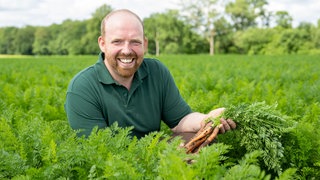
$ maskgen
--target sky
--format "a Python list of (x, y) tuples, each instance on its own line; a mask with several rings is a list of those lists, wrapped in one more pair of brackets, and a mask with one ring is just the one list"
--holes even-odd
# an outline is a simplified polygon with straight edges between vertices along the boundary
[[(163, 12), (167, 9), (180, 9), (177, 4), (180, 0), (159, 0), (155, 1), (151, 0), (0, 0), (0, 27), (5, 27), (9, 26), (22, 27), (27, 25), (38, 26), (47, 26), (56, 23), (58, 24), (67, 19), (76, 20), (82, 20), (89, 19), (92, 13), (99, 7), (104, 4), (110, 5), (114, 9), (126, 8), (131, 10), (138, 14), (142, 18), (148, 17), (151, 13), (159, 13)], [(316, 25), (319, 18), (320, 20), (320, 0), (268, 0), (269, 5), (266, 7), (270, 11), (275, 11), (284, 10), (288, 12), (291, 17), (293, 17), (293, 27), (297, 26), (301, 22), (310, 22)]]

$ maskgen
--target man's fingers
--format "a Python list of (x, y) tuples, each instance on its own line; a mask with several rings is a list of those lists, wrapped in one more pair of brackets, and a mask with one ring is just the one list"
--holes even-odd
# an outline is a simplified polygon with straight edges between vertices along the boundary
[(226, 120), (229, 125), (229, 128), (230, 126), (233, 130), (234, 129), (236, 128), (236, 124), (233, 120), (229, 119)]
[(226, 132), (227, 131), (232, 130), (230, 129), (234, 129), (236, 128), (236, 124), (233, 120), (229, 119), (226, 120), (222, 118), (220, 120), (221, 124), (219, 126), (220, 131), (218, 131), (222, 134)]
[(219, 132), (221, 134), (225, 133), (225, 129), (223, 124), (220, 124), (219, 126), (218, 124)]
[(227, 131), (231, 129), (230, 125), (228, 123), (225, 119), (221, 118), (220, 121), (223, 126), (225, 131)]

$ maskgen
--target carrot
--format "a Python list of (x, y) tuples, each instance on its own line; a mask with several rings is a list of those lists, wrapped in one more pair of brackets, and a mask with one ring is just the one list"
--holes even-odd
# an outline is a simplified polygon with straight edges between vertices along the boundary
[(213, 122), (211, 121), (207, 122), (204, 126), (202, 126), (198, 132), (194, 135), (194, 137), (198, 136), (204, 129), (210, 127), (208, 126), (212, 126)]
[(218, 121), (216, 119), (218, 118), (209, 118), (206, 120), (206, 124), (202, 127), (200, 129), (184, 146), (187, 150), (187, 153), (193, 153), (197, 152), (203, 147), (211, 143), (217, 135), (219, 131)]
[(196, 149), (194, 152), (196, 153), (202, 148), (208, 145), (216, 138), (218, 134), (220, 129), (219, 128), (217, 125), (212, 132), (202, 144), (197, 148)]
[(198, 140), (203, 138), (210, 134), (211, 134), (212, 130), (213, 132), (213, 127), (211, 126), (206, 126), (204, 129), (195, 135), (194, 136), (185, 146), (188, 147), (193, 145), (194, 143), (194, 142), (198, 141)]
[(206, 136), (202, 138), (197, 140), (198, 141), (193, 141), (195, 142), (191, 143), (187, 146), (185, 146), (187, 149), (186, 153), (187, 152), (188, 153), (192, 153), (194, 149), (195, 149), (201, 145), (207, 138)]

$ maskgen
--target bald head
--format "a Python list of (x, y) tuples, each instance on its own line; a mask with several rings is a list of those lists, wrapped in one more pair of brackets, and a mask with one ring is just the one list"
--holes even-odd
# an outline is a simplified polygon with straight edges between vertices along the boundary
[(111, 21), (113, 17), (120, 16), (126, 16), (128, 17), (137, 19), (140, 23), (144, 34), (144, 29), (143, 22), (138, 15), (127, 9), (118, 9), (120, 10), (115, 10), (111, 12), (106, 16), (105, 17), (102, 21), (101, 24), (101, 36), (105, 36), (105, 34), (107, 26), (108, 21)]

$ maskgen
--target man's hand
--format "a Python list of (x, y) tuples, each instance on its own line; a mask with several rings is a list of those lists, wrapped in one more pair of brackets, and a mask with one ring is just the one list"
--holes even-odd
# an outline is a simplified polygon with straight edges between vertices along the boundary
[[(229, 119), (220, 118), (220, 124), (216, 126), (214, 126), (215, 122), (213, 121), (208, 121), (204, 120), (201, 122), (201, 126), (200, 130), (183, 146), (187, 149), (187, 153), (198, 153), (200, 149), (206, 146), (211, 144), (215, 140), (219, 133), (225, 133), (225, 132), (236, 128), (236, 124), (233, 120)], [(215, 110), (214, 110), (209, 113), (209, 118), (216, 118), (220, 116), (224, 110), (223, 108)]]
[(207, 122), (208, 119), (217, 118), (221, 117), (222, 113), (224, 112), (225, 108), (218, 108), (211, 111), (207, 114), (204, 114), (196, 112), (190, 114), (184, 117), (176, 127), (172, 128), (173, 133), (174, 131), (174, 136), (178, 135), (183, 137), (183, 140), (185, 140), (186, 144), (180, 144), (187, 149), (187, 153), (197, 153), (201, 148), (210, 144), (214, 141), (219, 133), (221, 134), (225, 132), (236, 128), (236, 124), (233, 120), (229, 119), (220, 118), (220, 122), (218, 126), (213, 126), (214, 121)]
[[(236, 128), (236, 124), (233, 120), (229, 119), (220, 118), (220, 123), (222, 123), (218, 126), (219, 128), (219, 133), (221, 134), (225, 133), (225, 132)], [(225, 108), (218, 108), (213, 110), (208, 113), (206, 119), (210, 117), (216, 118), (217, 117), (221, 116), (221, 115), (225, 110)], [(205, 120), (201, 123), (201, 127), (205, 126)]]

